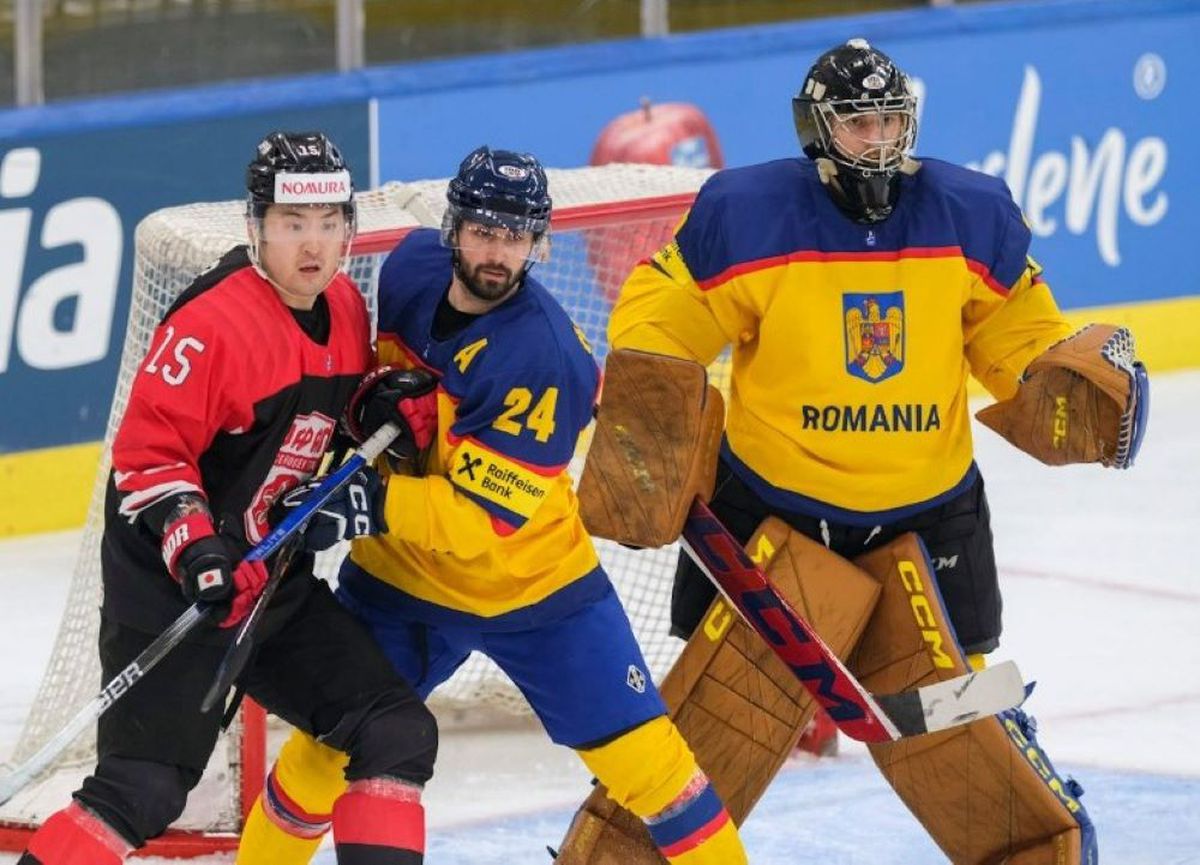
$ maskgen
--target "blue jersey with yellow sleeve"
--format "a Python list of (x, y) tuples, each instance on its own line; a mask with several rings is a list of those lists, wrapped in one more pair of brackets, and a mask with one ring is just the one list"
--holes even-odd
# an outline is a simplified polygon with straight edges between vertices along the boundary
[(854, 523), (881, 523), (936, 503), (960, 491), (974, 476), (966, 384), (971, 372), (998, 398), (1010, 398), (1027, 363), (1070, 331), (1028, 251), (1031, 233), (1002, 181), (937, 160), (923, 160), (915, 173), (902, 175), (898, 203), (888, 220), (874, 224), (855, 223), (837, 208), (809, 160), (787, 159), (717, 173), (704, 185), (671, 243), (633, 270), (610, 317), (609, 338), (612, 347), (638, 348), (711, 363), (726, 346), (732, 346), (731, 390), (726, 429), (726, 457), (742, 479), (770, 505)]
[(430, 368), (441, 377), (437, 392), (440, 429), (424, 477), (391, 476), (384, 509), (388, 533), (355, 543), (351, 558), (361, 568), (415, 598), (441, 608), (491, 618), (536, 604), (589, 574), (603, 578), (591, 540), (584, 529), (567, 467), (583, 429), (591, 420), (600, 381), (599, 370), (579, 331), (549, 292), (530, 276), (512, 297), (442, 340), (434, 336), (434, 316), (452, 281), (452, 251), (442, 246), (436, 230), (415, 230), (389, 255), (380, 272), (378, 347), (379, 362)]

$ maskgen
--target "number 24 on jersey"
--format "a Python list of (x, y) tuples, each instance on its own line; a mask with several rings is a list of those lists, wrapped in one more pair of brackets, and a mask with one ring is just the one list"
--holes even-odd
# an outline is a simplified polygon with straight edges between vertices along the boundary
[(531, 430), (539, 443), (546, 443), (555, 431), (554, 417), (558, 395), (558, 387), (548, 387), (535, 402), (533, 391), (526, 388), (516, 387), (510, 390), (503, 400), (505, 408), (492, 424), (493, 428), (510, 435), (519, 436), (526, 429)]

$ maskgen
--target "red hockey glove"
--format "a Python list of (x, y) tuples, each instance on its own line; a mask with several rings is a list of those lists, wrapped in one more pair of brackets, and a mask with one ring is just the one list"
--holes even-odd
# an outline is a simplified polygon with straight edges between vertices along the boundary
[(218, 624), (222, 628), (231, 628), (242, 622), (250, 612), (260, 595), (269, 575), (265, 563), (261, 561), (249, 562), (243, 560), (233, 572), (235, 591), (228, 615)]
[(346, 415), (346, 426), (352, 437), (360, 444), (386, 423), (395, 422), (401, 431), (387, 452), (401, 459), (414, 459), (432, 443), (437, 426), (436, 376), (424, 369), (402, 370), (396, 367), (384, 365), (366, 374), (348, 404)]
[(164, 527), (162, 554), (171, 576), (179, 583), (184, 597), (190, 602), (200, 601), (220, 605), (229, 604), (229, 611), (219, 624), (223, 628), (233, 627), (247, 615), (267, 579), (268, 574), (264, 562), (242, 562), (243, 548), (236, 541), (215, 531), (210, 514), (203, 510), (193, 510), (178, 517)]

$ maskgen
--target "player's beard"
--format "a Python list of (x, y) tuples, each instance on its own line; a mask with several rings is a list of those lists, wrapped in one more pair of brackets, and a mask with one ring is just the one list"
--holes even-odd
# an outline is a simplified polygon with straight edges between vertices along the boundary
[[(515, 273), (509, 268), (496, 262), (485, 262), (475, 266), (469, 274), (460, 263), (458, 270), (460, 277), (469, 292), (478, 299), (488, 303), (493, 303), (509, 295), (521, 279), (522, 274)], [(483, 274), (485, 269), (502, 271), (504, 275), (503, 279), (494, 274)]]

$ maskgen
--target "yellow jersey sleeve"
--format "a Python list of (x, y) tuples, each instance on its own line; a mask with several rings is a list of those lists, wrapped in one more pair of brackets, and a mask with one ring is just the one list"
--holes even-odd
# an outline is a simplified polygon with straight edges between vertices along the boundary
[(963, 324), (966, 357), (973, 374), (996, 399), (1009, 399), (1015, 394), (1020, 378), (1029, 363), (1051, 345), (1070, 335), (1071, 328), (1059, 310), (1048, 285), (1042, 278), (1042, 270), (1032, 258), (1027, 258), (1027, 266), (1005, 297), (998, 295), (981, 282), (971, 290), (972, 297), (964, 307)]
[[(631, 348), (694, 360), (706, 366), (712, 363), (727, 345), (750, 342), (757, 336), (761, 306), (736, 278), (710, 280), (702, 287), (693, 276), (681, 252), (678, 241), (674, 239), (650, 258), (637, 266), (625, 283), (610, 316), (608, 335), (612, 348)], [(716, 251), (724, 243), (718, 227), (709, 222), (703, 241)]]

